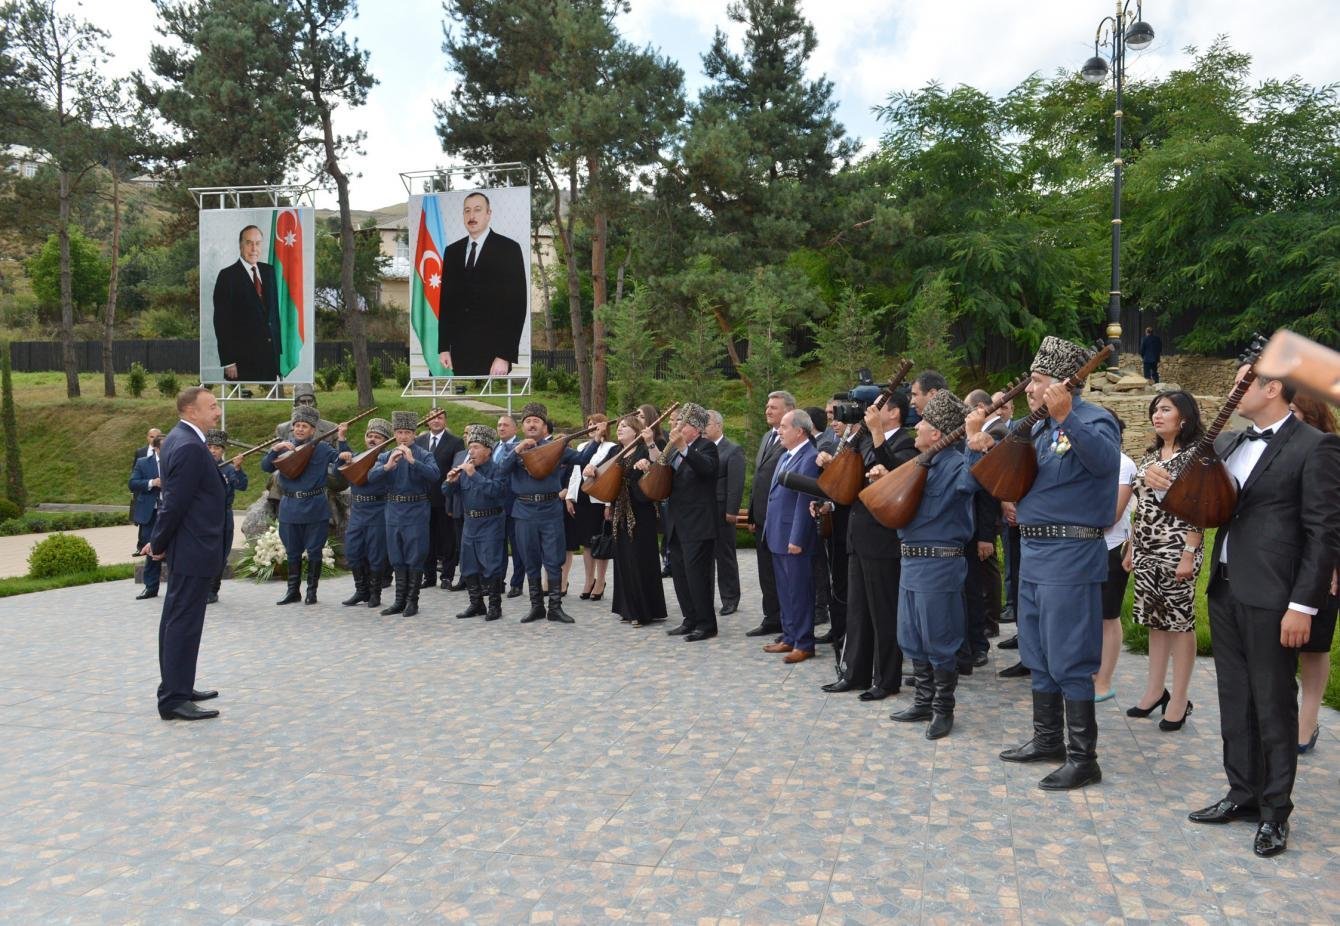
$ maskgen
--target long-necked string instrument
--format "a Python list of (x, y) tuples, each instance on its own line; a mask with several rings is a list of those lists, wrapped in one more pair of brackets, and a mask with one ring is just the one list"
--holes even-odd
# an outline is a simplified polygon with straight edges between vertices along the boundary
[(553, 473), (559, 465), (568, 442), (591, 433), (599, 427), (601, 423), (597, 423), (586, 428), (556, 437), (546, 443), (540, 444), (519, 453), (519, 460), (531, 477), (537, 480), (544, 480)]
[[(946, 434), (916, 457), (903, 463), (860, 492), (858, 497), (877, 521), (887, 528), (899, 529), (911, 522), (915, 516), (923, 496), (930, 463), (938, 453), (961, 440), (966, 432), (966, 424)], [(992, 403), (986, 412), (987, 418), (1012, 402), (1028, 386), (1029, 378), (1026, 374), (1008, 386), (999, 399)]]
[[(836, 452), (817, 478), (817, 482), (831, 500), (840, 505), (851, 505), (861, 492), (865, 479), (864, 457), (855, 449), (856, 442), (869, 431), (863, 420), (843, 441)], [(873, 404), (878, 409), (882, 408), (911, 370), (914, 361), (905, 358)]]
[(1247, 390), (1257, 378), (1255, 362), (1266, 341), (1259, 333), (1239, 361), (1253, 364), (1234, 387), (1213, 422), (1191, 449), (1181, 469), (1159, 505), (1167, 511), (1201, 529), (1223, 526), (1231, 518), (1237, 499), (1237, 488), (1234, 480), (1214, 449), (1215, 440), (1226, 424)]
[[(980, 484), (996, 499), (1006, 502), (1017, 502), (1027, 494), (1036, 479), (1038, 468), (1036, 454), (1032, 440), (1032, 428), (1049, 415), (1046, 406), (1042, 405), (1014, 425), (1005, 438), (973, 465), (971, 472)], [(1065, 382), (1072, 389), (1081, 385), (1112, 352), (1112, 344), (1105, 344), (1080, 369)]]
[(223, 465), (231, 462), (239, 457), (245, 457), (257, 452), (267, 449), (282, 438), (276, 437), (259, 445), (253, 446), (231, 439), (227, 441), (231, 445), (245, 448), (242, 453), (231, 458), (227, 458), (221, 461), (218, 465), (221, 469)]
[[(581, 486), (581, 491), (591, 497), (603, 502), (612, 503), (616, 500), (621, 489), (623, 474), (620, 463), (643, 443), (639, 437), (598, 466), (594, 477), (584, 481)], [(680, 406), (676, 401), (646, 427), (654, 429), (658, 424)], [(636, 412), (624, 417), (629, 418), (636, 416)]]
[[(380, 452), (386, 449), (386, 441), (381, 444), (367, 448), (352, 457), (350, 461), (340, 466), (337, 471), (352, 485), (362, 486), (366, 483), (368, 475), (375, 464)], [(431, 411), (416, 423), (415, 430), (425, 425), (429, 421), (444, 413), (444, 409), (438, 408)]]
[(340, 429), (375, 412), (378, 408), (374, 407), (357, 415), (318, 435), (295, 449), (289, 450), (274, 459), (274, 468), (287, 478), (294, 479), (301, 475), (313, 455), (315, 445), (329, 437)]

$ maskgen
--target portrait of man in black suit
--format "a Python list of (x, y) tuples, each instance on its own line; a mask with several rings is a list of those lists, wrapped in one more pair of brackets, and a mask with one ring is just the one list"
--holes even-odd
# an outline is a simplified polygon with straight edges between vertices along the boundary
[(518, 358), (519, 342), (526, 322), (527, 308), (526, 260), (518, 242), (489, 228), (492, 216), (490, 201), (484, 193), (474, 191), (463, 202), (463, 220), (467, 235), (447, 246), (443, 253), (443, 285), (439, 309), (438, 344), (440, 362), (458, 376), (507, 375)]
[(278, 380), (281, 342), (276, 275), (273, 265), (260, 261), (263, 238), (260, 228), (249, 224), (239, 233), (239, 259), (218, 272), (213, 293), (213, 322), (220, 362), (225, 380), (245, 382), (268, 382)]

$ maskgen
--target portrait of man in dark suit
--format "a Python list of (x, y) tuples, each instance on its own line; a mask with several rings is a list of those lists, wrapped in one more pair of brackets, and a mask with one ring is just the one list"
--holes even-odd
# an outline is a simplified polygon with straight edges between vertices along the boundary
[(438, 346), (440, 362), (458, 376), (506, 375), (518, 358), (519, 342), (526, 322), (527, 306), (526, 261), (519, 243), (489, 228), (492, 215), (489, 199), (484, 193), (474, 192), (465, 197), (462, 214), (467, 235), (447, 246), (443, 253), (443, 285), (440, 304)]
[(239, 259), (218, 272), (213, 293), (213, 324), (216, 337), (220, 365), (226, 380), (245, 382), (267, 382), (279, 379), (279, 361), (281, 342), (276, 275), (273, 265), (260, 261), (263, 236), (258, 226), (248, 225), (239, 233)]

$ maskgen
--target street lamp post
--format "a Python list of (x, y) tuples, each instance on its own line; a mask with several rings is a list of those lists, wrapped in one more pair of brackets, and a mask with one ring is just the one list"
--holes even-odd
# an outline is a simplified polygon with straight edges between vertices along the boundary
[(1135, 0), (1135, 12), (1131, 13), (1132, 0), (1115, 0), (1115, 14), (1101, 20), (1095, 32), (1094, 55), (1085, 62), (1081, 69), (1082, 79), (1093, 84), (1101, 84), (1109, 74), (1108, 60), (1100, 53), (1100, 47), (1110, 49), (1111, 68), (1115, 89), (1115, 123), (1113, 169), (1113, 211), (1111, 223), (1111, 276), (1106, 337), (1113, 346), (1110, 365), (1117, 368), (1122, 332), (1121, 317), (1120, 262), (1122, 172), (1123, 81), (1127, 46), (1138, 51), (1148, 46), (1154, 38), (1154, 30), (1142, 17), (1141, 0)]

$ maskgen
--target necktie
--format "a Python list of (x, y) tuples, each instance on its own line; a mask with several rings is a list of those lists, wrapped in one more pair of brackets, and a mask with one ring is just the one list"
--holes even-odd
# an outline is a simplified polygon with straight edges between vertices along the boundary
[(433, 435), (430, 440), (430, 452), (435, 452), (438, 441), (438, 435)]
[(1273, 437), (1275, 432), (1271, 429), (1267, 429), (1263, 431), (1258, 431), (1254, 429), (1245, 432), (1245, 440), (1261, 440), (1267, 442)]
[(477, 242), (471, 241), (470, 246), (470, 250), (467, 258), (466, 269), (470, 270), (474, 269), (475, 265), (477, 250)]
[(252, 268), (252, 274), (255, 290), (258, 297), (262, 297), (262, 290), (261, 281), (260, 281), (257, 268), (253, 266)]

